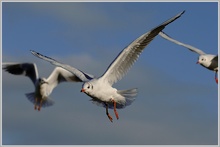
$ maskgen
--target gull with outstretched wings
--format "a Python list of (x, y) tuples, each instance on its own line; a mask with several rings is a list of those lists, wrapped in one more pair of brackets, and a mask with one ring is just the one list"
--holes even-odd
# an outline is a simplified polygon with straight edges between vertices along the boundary
[(109, 66), (102, 76), (98, 78), (92, 78), (86, 74), (79, 70), (75, 68), (65, 64), (59, 62), (49, 57), (43, 55), (39, 53), (32, 50), (31, 51), (32, 54), (55, 65), (63, 68), (69, 71), (73, 74), (77, 76), (80, 80), (84, 82), (82, 86), (81, 92), (83, 92), (92, 98), (92, 101), (97, 104), (106, 108), (106, 113), (111, 123), (113, 120), (108, 111), (108, 107), (114, 109), (114, 112), (117, 119), (119, 118), (118, 113), (116, 109), (124, 108), (129, 105), (134, 101), (137, 94), (137, 88), (126, 90), (118, 90), (112, 87), (112, 85), (122, 78), (128, 71), (134, 63), (138, 58), (144, 49), (158, 34), (161, 31), (169, 24), (179, 18), (184, 12), (183, 11), (160, 25), (154, 28), (148, 32), (142, 35), (135, 40), (129, 45), (122, 50)]
[(206, 68), (215, 72), (215, 79), (216, 83), (218, 83), (218, 79), (217, 75), (218, 71), (218, 55), (207, 54), (201, 50), (197, 48), (187, 44), (185, 44), (176, 40), (172, 38), (162, 31), (158, 34), (165, 39), (170, 41), (174, 43), (184, 47), (190, 50), (191, 51), (196, 53), (200, 55), (199, 56), (198, 59), (197, 64), (199, 64)]
[(35, 105), (34, 107), (40, 111), (41, 107), (45, 107), (53, 105), (54, 103), (49, 97), (55, 87), (61, 82), (77, 82), (81, 81), (79, 78), (70, 72), (60, 67), (56, 67), (51, 74), (47, 79), (42, 77), (43, 78), (39, 78), (38, 76), (38, 72), (37, 67), (35, 63), (3, 63), (3, 69), (9, 73), (16, 75), (23, 75), (29, 77), (33, 83), (35, 87), (35, 92), (29, 93), (26, 94), (27, 98)]

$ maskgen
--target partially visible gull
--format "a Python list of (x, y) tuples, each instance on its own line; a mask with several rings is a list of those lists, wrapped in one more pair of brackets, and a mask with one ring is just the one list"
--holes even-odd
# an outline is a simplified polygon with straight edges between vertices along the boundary
[(113, 120), (108, 111), (108, 108), (113, 108), (116, 118), (119, 119), (118, 113), (116, 108), (120, 109), (125, 107), (129, 105), (134, 101), (137, 94), (137, 88), (126, 90), (118, 90), (112, 87), (112, 85), (122, 78), (127, 72), (138, 58), (144, 49), (158, 34), (161, 31), (169, 24), (179, 18), (184, 12), (183, 11), (160, 25), (154, 28), (148, 32), (142, 35), (135, 40), (129, 45), (122, 50), (109, 66), (103, 75), (98, 78), (94, 78), (83, 72), (75, 68), (65, 64), (63, 64), (51, 58), (31, 50), (32, 54), (57, 66), (59, 66), (69, 71), (73, 74), (77, 76), (83, 83), (81, 91), (91, 97), (93, 102), (97, 104), (106, 108), (106, 114), (112, 123)]
[(26, 94), (27, 98), (35, 105), (34, 108), (39, 110), (40, 112), (41, 107), (44, 107), (53, 105), (54, 103), (49, 97), (55, 87), (61, 82), (77, 82), (81, 81), (81, 80), (70, 72), (62, 68), (58, 67), (56, 67), (48, 78), (39, 78), (38, 76), (38, 72), (37, 67), (35, 63), (3, 63), (3, 69), (8, 72), (15, 75), (23, 75), (29, 77), (33, 83), (35, 87), (35, 92), (29, 93)]
[(161, 31), (159, 34), (159, 35), (165, 39), (166, 39), (172, 42), (187, 48), (191, 51), (196, 53), (200, 55), (199, 56), (198, 59), (197, 64), (199, 64), (206, 68), (215, 72), (215, 79), (216, 83), (218, 83), (218, 79), (217, 75), (218, 71), (218, 55), (207, 54), (201, 50), (197, 48), (187, 44), (185, 44), (174, 39), (169, 36), (165, 33)]

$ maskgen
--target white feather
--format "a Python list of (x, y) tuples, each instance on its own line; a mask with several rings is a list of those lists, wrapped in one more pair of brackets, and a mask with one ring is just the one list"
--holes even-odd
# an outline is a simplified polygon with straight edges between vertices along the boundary
[(163, 32), (162, 31), (158, 34), (165, 39), (166, 39), (172, 42), (187, 48), (191, 51), (200, 54), (198, 55), (202, 55), (206, 54), (206, 53), (199, 49), (190, 45), (186, 44), (185, 44), (174, 39), (169, 36)]

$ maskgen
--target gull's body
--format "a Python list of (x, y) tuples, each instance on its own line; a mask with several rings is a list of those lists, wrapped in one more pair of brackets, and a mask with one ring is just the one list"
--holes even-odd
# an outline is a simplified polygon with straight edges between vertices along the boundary
[(165, 39), (170, 41), (174, 43), (182, 46), (185, 47), (191, 51), (196, 53), (200, 55), (199, 56), (198, 59), (197, 64), (199, 64), (206, 68), (215, 72), (215, 80), (217, 84), (218, 82), (217, 74), (218, 70), (218, 55), (207, 54), (201, 50), (197, 48), (187, 44), (185, 44), (174, 39), (169, 36), (163, 32), (162, 31), (158, 34)]
[(3, 63), (3, 69), (8, 72), (15, 75), (23, 75), (29, 77), (33, 83), (35, 87), (35, 91), (31, 93), (27, 93), (26, 95), (29, 100), (35, 105), (35, 109), (38, 109), (40, 112), (41, 107), (44, 107), (53, 105), (54, 102), (49, 98), (49, 96), (52, 92), (55, 87), (61, 82), (67, 81), (70, 82), (76, 81), (75, 82), (79, 81), (77, 77), (76, 77), (70, 72), (62, 68), (58, 67), (56, 67), (48, 78), (39, 78), (38, 76), (38, 72), (37, 67), (35, 63)]
[(75, 68), (65, 64), (63, 64), (49, 57), (43, 55), (34, 51), (31, 51), (33, 55), (45, 60), (57, 66), (59, 66), (69, 71), (77, 76), (83, 83), (81, 92), (85, 93), (92, 98), (93, 102), (106, 108), (106, 114), (112, 123), (112, 118), (108, 112), (108, 108), (113, 108), (117, 119), (119, 118), (117, 113), (116, 108), (123, 108), (129, 105), (134, 101), (137, 94), (137, 89), (123, 90), (118, 90), (112, 87), (112, 85), (122, 78), (127, 72), (138, 58), (144, 49), (158, 34), (161, 31), (165, 28), (165, 26), (169, 24), (179, 18), (184, 12), (184, 11), (166, 21), (160, 25), (156, 27), (150, 31), (142, 35), (135, 40), (129, 45), (120, 52), (119, 54), (109, 66), (102, 76), (98, 78), (94, 78), (83, 72)]

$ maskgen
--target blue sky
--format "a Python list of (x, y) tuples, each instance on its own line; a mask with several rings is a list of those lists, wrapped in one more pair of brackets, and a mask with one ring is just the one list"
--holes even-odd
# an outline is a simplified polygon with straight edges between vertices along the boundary
[[(2, 76), (2, 145), (77, 145), (88, 144), (125, 145), (129, 144), (148, 145), (167, 145), (171, 144), (184, 145), (218, 145), (218, 87), (214, 80), (214, 72), (208, 70), (196, 63), (198, 55), (184, 48), (157, 36), (146, 48), (137, 61), (124, 78), (113, 86), (118, 89), (127, 89), (137, 87), (139, 92), (135, 102), (124, 109), (118, 110), (120, 119), (110, 123), (105, 113), (105, 109), (92, 104), (88, 96), (80, 92), (82, 83), (63, 83), (54, 89), (51, 98), (56, 102), (53, 106), (44, 108), (39, 112), (34, 110), (34, 106), (26, 99), (25, 94), (34, 91), (32, 83), (27, 77), (11, 75), (3, 71)], [(102, 75), (110, 63), (124, 47), (141, 35), (182, 11), (186, 10), (182, 17), (167, 26), (164, 31), (175, 39), (199, 48), (207, 53), (218, 54), (218, 2), (212, 2), (117, 2), (92, 2), (88, 3), (64, 2), (55, 3), (47, 2), (36, 3), (32, 2), (2, 2), (2, 62), (33, 62), (37, 64), (39, 75), (47, 78), (55, 66), (33, 56), (29, 50), (31, 49), (70, 65), (88, 73), (98, 76)], [(114, 116), (111, 109), (110, 113)]]

